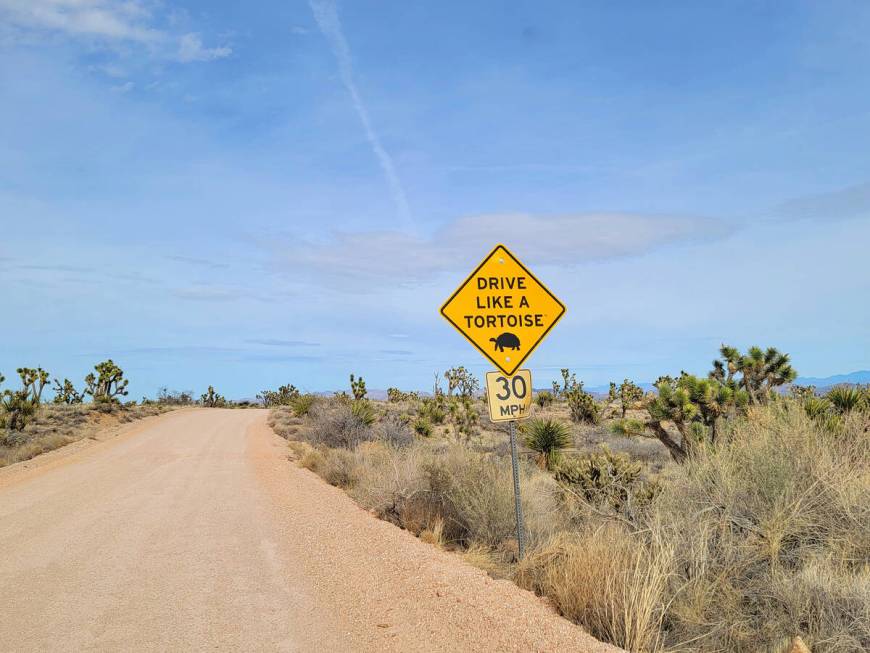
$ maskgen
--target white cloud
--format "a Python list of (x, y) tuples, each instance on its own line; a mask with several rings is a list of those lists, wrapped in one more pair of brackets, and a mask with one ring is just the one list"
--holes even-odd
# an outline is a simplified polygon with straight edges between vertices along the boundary
[(491, 214), (459, 218), (426, 237), (419, 237), (396, 231), (338, 232), (327, 242), (297, 242), (290, 246), (276, 244), (281, 253), (276, 255), (280, 268), (288, 269), (294, 274), (309, 274), (325, 280), (338, 279), (343, 283), (357, 280), (363, 283), (374, 279), (419, 282), (446, 271), (463, 270), (475, 263), (497, 243), (503, 243), (529, 264), (566, 266), (621, 257), (641, 255), (668, 245), (717, 239), (731, 233), (732, 228), (722, 221), (708, 218), (624, 213), (587, 213), (574, 215), (540, 216), (525, 214)]
[(309, 4), (319, 27), (329, 43), (338, 64), (341, 79), (350, 97), (354, 108), (361, 122), (366, 136), (383, 172), (396, 208), (397, 216), (406, 228), (411, 226), (411, 216), (406, 194), (398, 175), (393, 159), (383, 146), (380, 138), (373, 126), (366, 108), (359, 93), (354, 80), (350, 48), (344, 35), (334, 2), (330, 0), (310, 0)]
[(136, 0), (126, 0), (122, 2), (115, 0), (0, 0), (0, 10), (6, 19), (19, 28), (59, 32), (74, 36), (85, 36), (147, 43), (159, 40), (162, 33), (146, 25), (150, 15), (146, 7)]
[(111, 87), (112, 91), (119, 94), (126, 94), (134, 88), (134, 83), (130, 81), (125, 82), (125, 83)]
[(232, 49), (226, 46), (211, 48), (204, 47), (200, 35), (195, 33), (186, 33), (179, 40), (178, 60), (182, 62), (187, 62), (208, 61), (223, 58), (228, 56), (232, 53)]
[(7, 29), (15, 29), (32, 37), (47, 34), (57, 34), (74, 39), (100, 42), (106, 44), (133, 44), (146, 47), (151, 54), (157, 58), (172, 59), (183, 63), (209, 61), (229, 56), (232, 51), (229, 46), (206, 47), (198, 33), (192, 32), (180, 34), (155, 27), (156, 20), (144, 0), (0, 0), (0, 23)]

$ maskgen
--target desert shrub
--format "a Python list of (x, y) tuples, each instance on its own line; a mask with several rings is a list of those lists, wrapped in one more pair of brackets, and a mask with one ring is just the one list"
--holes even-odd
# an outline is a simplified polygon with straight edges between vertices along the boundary
[[(353, 449), (360, 443), (374, 439), (374, 434), (369, 424), (354, 411), (354, 405), (337, 402), (325, 402), (316, 406), (310, 413), (309, 428), (303, 435), (311, 444), (337, 448)], [(357, 408), (358, 412), (362, 409)]]
[[(516, 537), (512, 472), (509, 460), (472, 452), (460, 445), (453, 445), (444, 453), (429, 460), (426, 466), (426, 477), (429, 483), (430, 500), (439, 506), (439, 512), (444, 518), (444, 532), (448, 540), (459, 542), (467, 546), (475, 543), (495, 547)], [(556, 511), (556, 485), (548, 475), (522, 465), (522, 499), (526, 520), (527, 534), (532, 542), (540, 541), (553, 531)]]
[(353, 400), (350, 405), (351, 413), (361, 422), (368, 426), (372, 426), (377, 419), (377, 414), (374, 405), (366, 399)]
[(390, 415), (379, 422), (376, 429), (376, 434), (378, 439), (394, 447), (404, 447), (409, 445), (414, 441), (414, 437), (406, 420), (394, 415)]
[(290, 399), (289, 404), (296, 416), (301, 417), (307, 416), (315, 404), (319, 401), (319, 397), (313, 394), (309, 394), (305, 393), (297, 396)]
[(399, 389), (394, 387), (387, 388), (387, 397), (389, 402), (394, 403), (398, 403), (406, 401), (415, 401), (419, 399), (419, 394), (413, 391), (409, 392), (404, 392)]
[(641, 477), (642, 465), (633, 461), (627, 456), (613, 453), (606, 447), (602, 447), (600, 451), (564, 459), (560, 461), (555, 471), (555, 478), (571, 495), (586, 502), (637, 518), (636, 511), (648, 505), (657, 494), (658, 484), (644, 482)]
[(332, 485), (346, 489), (352, 487), (359, 478), (359, 467), (356, 454), (345, 449), (329, 449), (320, 451), (322, 458), (317, 464), (315, 471), (325, 480)]
[(751, 412), (749, 418), (736, 422), (726, 442), (695, 455), (666, 487), (655, 504), (655, 519), (650, 526), (654, 534), (673, 543), (676, 563), (671, 581), (671, 599), (667, 617), (669, 643), (691, 642), (687, 650), (764, 650), (786, 635), (801, 635), (814, 651), (861, 651), (870, 649), (870, 501), (870, 435), (860, 414), (847, 416), (838, 432), (829, 431), (807, 416), (801, 406), (785, 401)]
[(610, 425), (610, 431), (616, 435), (629, 437), (643, 434), (645, 427), (644, 423), (636, 419), (627, 418), (616, 420)]
[(424, 398), (419, 411), (419, 415), (433, 424), (443, 424), (447, 416), (446, 401), (443, 394), (439, 394), (431, 398)]
[(554, 402), (555, 398), (553, 394), (548, 391), (539, 391), (535, 396), (535, 401), (541, 409), (547, 408), (549, 406)]
[(300, 431), (300, 426), (304, 421), (300, 418), (296, 417), (292, 409), (286, 406), (282, 406), (271, 409), (267, 422), (276, 434), (289, 440), (294, 439)]
[(432, 433), (432, 426), (428, 419), (424, 417), (419, 417), (413, 421), (413, 429), (416, 434), (422, 437), (430, 437)]
[(360, 474), (350, 494), (362, 505), (384, 519), (417, 533), (438, 518), (437, 510), (430, 510), (424, 499), (427, 487), (422, 461), (428, 457), (427, 451), (417, 447), (411, 447), (399, 450), (393, 449), (381, 442), (363, 443), (356, 451)]
[(569, 408), (572, 421), (594, 424), (599, 421), (600, 408), (592, 395), (584, 391), (581, 382), (564, 392)]
[(477, 408), (472, 398), (467, 395), (459, 395), (461, 396), (451, 398), (448, 403), (448, 413), (454, 429), (454, 433), (458, 440), (462, 435), (467, 441), (477, 433), (480, 416)]
[(632, 651), (656, 651), (660, 649), (662, 626), (667, 584), (671, 566), (668, 548), (652, 547), (636, 539), (620, 525), (609, 523), (600, 528), (571, 533), (560, 533), (546, 544), (533, 550), (518, 566), (514, 579), (519, 585), (549, 598), (560, 613), (583, 626), (593, 636)]
[[(156, 404), (170, 406), (181, 406), (192, 405), (194, 401), (192, 391), (170, 391), (167, 387), (163, 387), (158, 390)], [(147, 399), (143, 398), (143, 403), (146, 403)]]
[(520, 428), (525, 446), (536, 454), (537, 464), (543, 469), (552, 469), (558, 461), (563, 451), (572, 445), (572, 438), (570, 429), (566, 424), (554, 419), (547, 419), (533, 418), (523, 423)]
[(292, 405), (293, 400), (300, 396), (300, 392), (293, 384), (288, 384), (279, 387), (277, 391), (268, 390), (264, 390), (257, 394), (256, 398), (262, 401), (264, 407), (272, 407), (286, 405)]

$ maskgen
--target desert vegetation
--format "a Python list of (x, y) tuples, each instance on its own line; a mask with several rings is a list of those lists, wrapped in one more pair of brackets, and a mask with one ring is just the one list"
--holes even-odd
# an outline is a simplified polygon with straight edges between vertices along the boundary
[[(521, 487), (529, 548), (525, 559), (518, 561), (509, 452), (505, 430), (489, 422), (475, 383), (460, 382), (462, 367), (436, 377), (431, 397), (393, 390), (386, 402), (371, 401), (359, 392), (312, 400), (308, 406), (281, 405), (270, 412), (270, 425), (288, 440), (297, 462), (350, 494), (361, 506), (433, 544), (456, 552), (495, 576), (509, 579), (549, 599), (561, 613), (599, 638), (632, 651), (782, 651), (798, 636), (814, 651), (862, 651), (870, 649), (870, 390), (860, 387), (835, 388), (821, 397), (813, 388), (782, 391), (797, 376), (787, 356), (774, 349), (751, 348), (744, 354), (725, 346), (707, 376), (662, 376), (649, 393), (627, 379), (601, 398), (591, 395), (567, 368), (551, 390), (536, 393), (536, 416), (522, 425)], [(447, 380), (447, 392), (441, 392), (439, 378)]]
[[(94, 437), (97, 432), (116, 425), (182, 407), (198, 405), (206, 407), (247, 407), (256, 405), (250, 402), (230, 402), (210, 385), (197, 403), (191, 391), (171, 391), (166, 387), (160, 388), (153, 400), (144, 396), (140, 402), (127, 400), (129, 382), (122, 368), (112, 360), (98, 362), (80, 387), (68, 378), (53, 378), (53, 386), (49, 386), (51, 374), (40, 367), (33, 368), (21, 367), (16, 370), (20, 388), (1, 388), (7, 379), (0, 373), (0, 466), (9, 465), (88, 437)], [(53, 390), (54, 395), (50, 401), (44, 397), (46, 389)], [(282, 387), (278, 394), (282, 396), (286, 388)]]

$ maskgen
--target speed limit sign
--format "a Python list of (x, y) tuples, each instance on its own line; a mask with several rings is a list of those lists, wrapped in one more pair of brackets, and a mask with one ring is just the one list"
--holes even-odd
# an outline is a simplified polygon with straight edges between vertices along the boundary
[(491, 421), (496, 422), (520, 420), (530, 417), (532, 400), (532, 387), (531, 374), (528, 369), (519, 370), (513, 375), (507, 375), (499, 371), (487, 372), (486, 377), (487, 403), (488, 403)]

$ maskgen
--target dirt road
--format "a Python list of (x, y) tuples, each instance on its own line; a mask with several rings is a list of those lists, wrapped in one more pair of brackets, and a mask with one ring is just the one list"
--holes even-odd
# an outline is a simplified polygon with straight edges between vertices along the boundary
[(148, 420), (116, 438), (42, 463), (0, 470), (0, 651), (166, 651), (189, 650), (256, 651), (611, 651), (553, 613), (540, 600), (505, 581), (495, 581), (463, 562), (362, 511), (346, 495), (288, 461), (286, 444), (265, 426), (265, 410), (184, 410)]

